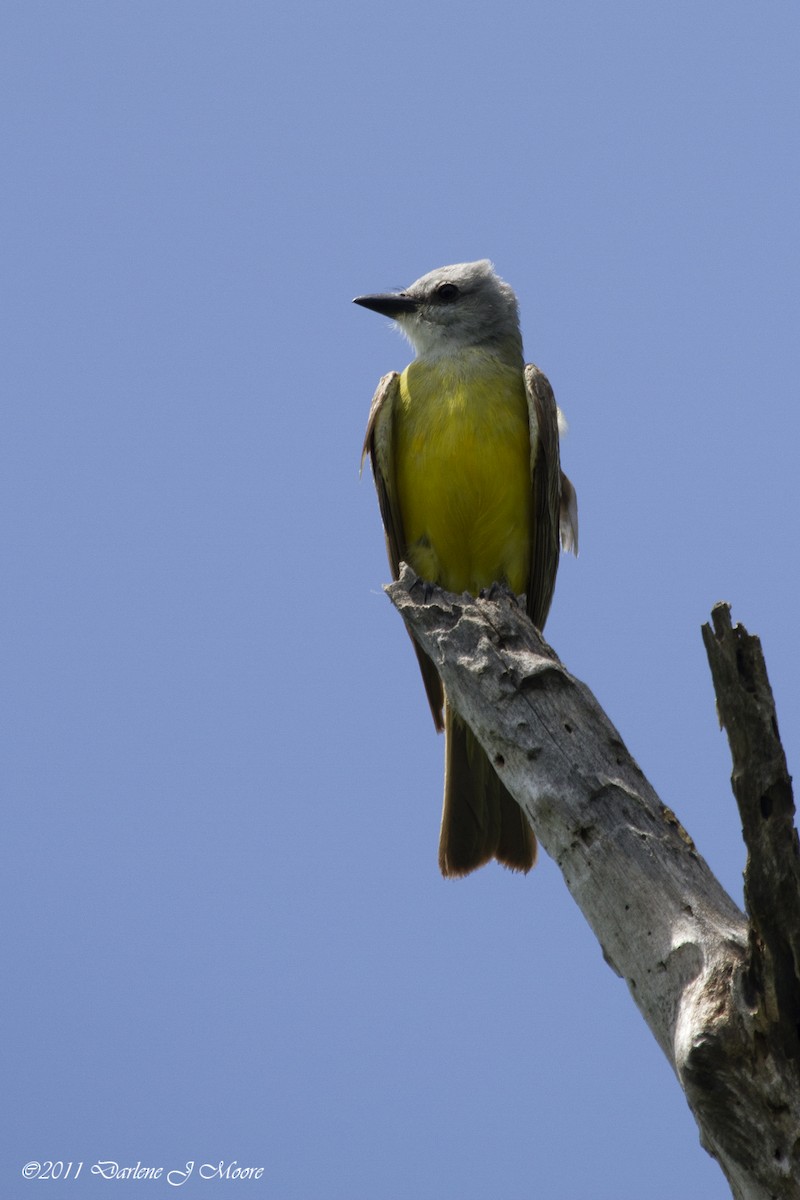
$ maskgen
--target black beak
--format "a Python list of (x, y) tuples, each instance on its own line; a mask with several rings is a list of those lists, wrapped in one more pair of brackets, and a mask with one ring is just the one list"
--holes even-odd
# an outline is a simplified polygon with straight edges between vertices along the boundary
[(387, 317), (395, 318), (404, 314), (415, 312), (418, 306), (417, 301), (402, 293), (368, 295), (356, 297), (353, 302)]

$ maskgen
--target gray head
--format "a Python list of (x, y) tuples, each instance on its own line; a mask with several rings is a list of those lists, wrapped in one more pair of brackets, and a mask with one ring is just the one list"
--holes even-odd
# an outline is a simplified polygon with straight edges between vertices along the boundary
[(392, 318), (414, 347), (419, 357), (455, 354), (467, 347), (480, 347), (513, 359), (521, 358), (522, 350), (517, 301), (512, 288), (497, 276), (488, 260), (434, 269), (401, 292), (357, 297), (354, 302)]

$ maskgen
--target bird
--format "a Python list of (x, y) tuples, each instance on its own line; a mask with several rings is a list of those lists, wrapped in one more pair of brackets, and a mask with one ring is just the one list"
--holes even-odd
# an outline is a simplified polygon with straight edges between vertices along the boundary
[[(497, 582), (526, 597), (526, 613), (541, 632), (553, 598), (560, 549), (578, 554), (578, 526), (576, 490), (560, 469), (559, 429), (563, 422), (547, 377), (535, 366), (524, 362), (517, 297), (487, 259), (434, 269), (401, 291), (357, 296), (354, 303), (391, 319), (411, 344), (416, 357), (401, 373), (392, 370), (381, 379), (370, 406), (361, 462), (370, 459), (393, 578), (404, 561), (425, 581), (451, 592), (477, 595)], [(535, 863), (538, 843), (524, 813), (506, 789), (474, 735), (451, 708), (435, 665), (415, 641), (414, 645), (436, 730), (445, 732), (445, 776), (438, 863), (444, 877), (462, 877), (493, 859), (512, 870), (527, 873)]]

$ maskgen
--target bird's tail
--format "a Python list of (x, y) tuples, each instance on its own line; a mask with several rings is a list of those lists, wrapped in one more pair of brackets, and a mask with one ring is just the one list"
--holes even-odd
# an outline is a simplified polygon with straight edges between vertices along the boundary
[(535, 863), (537, 848), (536, 839), (520, 807), (504, 786), (472, 733), (445, 703), (445, 774), (444, 799), (439, 851), (439, 864), (443, 875), (449, 877), (466, 875), (494, 858), (510, 869), (527, 873)]

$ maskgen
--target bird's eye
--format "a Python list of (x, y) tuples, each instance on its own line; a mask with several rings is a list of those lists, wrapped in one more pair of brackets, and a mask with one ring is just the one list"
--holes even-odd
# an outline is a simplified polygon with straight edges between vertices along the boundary
[(456, 300), (460, 294), (459, 289), (454, 283), (443, 283), (436, 290), (437, 299), (445, 303), (450, 303)]

